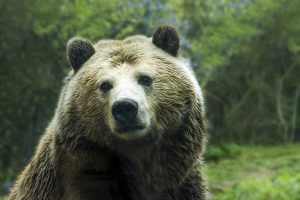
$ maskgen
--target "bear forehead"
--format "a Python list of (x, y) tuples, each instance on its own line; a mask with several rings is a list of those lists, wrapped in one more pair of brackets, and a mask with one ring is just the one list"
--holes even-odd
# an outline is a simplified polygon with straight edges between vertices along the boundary
[(134, 44), (139, 45), (147, 43), (151, 43), (151, 38), (145, 37), (147, 36), (139, 35), (134, 35), (136, 36), (131, 36), (126, 38), (122, 40), (115, 40), (111, 39), (103, 40), (98, 41), (98, 42), (95, 47), (97, 48), (95, 49), (106, 48), (113, 48), (118, 46)]
[(123, 40), (100, 40), (95, 46), (96, 53), (92, 58), (92, 62), (96, 63), (100, 62), (107, 61), (115, 65), (119, 65), (123, 63), (134, 64), (138, 63), (140, 61), (145, 62), (158, 62), (163, 61), (167, 64), (172, 64), (171, 60), (167, 61), (167, 57), (172, 58), (168, 54), (157, 48), (152, 44), (151, 38), (146, 37), (144, 36), (139, 35), (135, 36), (128, 37)]

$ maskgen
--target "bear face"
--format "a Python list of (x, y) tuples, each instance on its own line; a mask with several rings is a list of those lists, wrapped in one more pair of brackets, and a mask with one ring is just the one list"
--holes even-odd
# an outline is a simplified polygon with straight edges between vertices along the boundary
[(76, 116), (76, 126), (84, 127), (86, 137), (96, 142), (105, 144), (115, 141), (124, 143), (142, 141), (155, 141), (167, 134), (174, 132), (184, 123), (185, 117), (191, 106), (192, 101), (201, 98), (201, 91), (193, 74), (183, 59), (177, 56), (179, 45), (178, 35), (174, 28), (167, 26), (163, 26), (156, 31), (152, 38), (141, 36), (134, 36), (121, 40), (103, 40), (94, 45), (83, 39), (73, 39), (68, 44), (68, 57), (73, 70), (69, 77), (66, 85), (68, 93), (60, 101), (64, 108), (70, 108), (66, 113), (72, 113), (72, 117)]

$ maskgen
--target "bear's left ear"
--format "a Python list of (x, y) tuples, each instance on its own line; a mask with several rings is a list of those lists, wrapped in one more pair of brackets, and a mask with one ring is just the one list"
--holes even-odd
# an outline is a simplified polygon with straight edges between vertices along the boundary
[(152, 39), (152, 43), (158, 47), (162, 49), (173, 56), (177, 56), (180, 44), (179, 46), (179, 37), (178, 33), (174, 27), (170, 25), (161, 25), (154, 33)]
[(89, 41), (82, 38), (74, 38), (70, 40), (69, 40), (67, 44), (67, 54), (69, 62), (74, 71), (77, 72), (80, 68), (95, 52), (95, 50), (93, 46)]

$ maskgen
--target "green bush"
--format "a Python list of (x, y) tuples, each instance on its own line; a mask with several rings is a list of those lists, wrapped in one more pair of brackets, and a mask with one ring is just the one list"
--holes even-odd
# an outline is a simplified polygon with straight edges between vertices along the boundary
[[(273, 146), (246, 146), (224, 145), (223, 149), (219, 146), (211, 146), (207, 153), (211, 156), (213, 155), (219, 159), (218, 162), (208, 160), (203, 167), (203, 171), (207, 178), (209, 190), (213, 200), (227, 200), (231, 199), (246, 200), (300, 200), (300, 159), (299, 144), (293, 144), (295, 145)], [(228, 149), (230, 156), (224, 155)], [(231, 157), (236, 156), (233, 158), (228, 158)]]
[(265, 177), (260, 179), (259, 178), (247, 180), (240, 183), (236, 184), (226, 190), (219, 196), (214, 199), (221, 200), (230, 200), (234, 199), (245, 200), (295, 200), (300, 199), (300, 174), (294, 174), (296, 175), (288, 174), (283, 174), (271, 179)]
[(242, 151), (242, 147), (236, 144), (229, 143), (229, 144), (212, 145), (208, 146), (204, 155), (205, 159), (207, 160), (218, 161), (225, 158), (234, 158), (240, 155)]

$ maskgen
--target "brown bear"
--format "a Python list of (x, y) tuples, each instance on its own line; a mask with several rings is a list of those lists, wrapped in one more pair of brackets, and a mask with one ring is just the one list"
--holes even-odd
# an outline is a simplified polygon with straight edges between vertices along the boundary
[(94, 45), (82, 38), (71, 39), (67, 45), (67, 55), (72, 69), (65, 81), (54, 117), (42, 137), (34, 155), (29, 164), (21, 174), (7, 199), (12, 200), (72, 200), (103, 199), (158, 200), (162, 199), (187, 200), (206, 199), (206, 187), (201, 172), (201, 156), (205, 140), (204, 130), (205, 125), (203, 100), (201, 90), (189, 65), (182, 57), (178, 56), (179, 44), (179, 36), (173, 26), (163, 25), (156, 30), (152, 38), (141, 36), (134, 36), (121, 40), (102, 40)]

